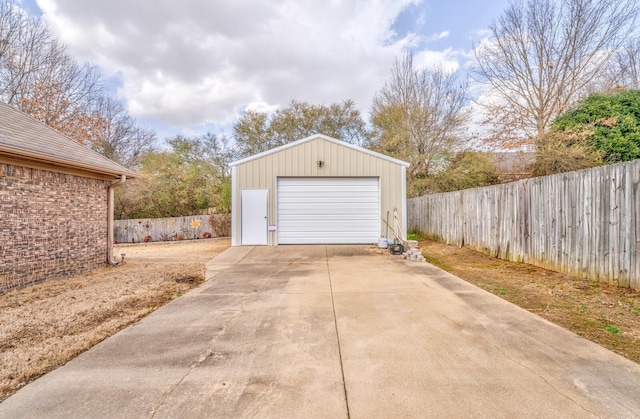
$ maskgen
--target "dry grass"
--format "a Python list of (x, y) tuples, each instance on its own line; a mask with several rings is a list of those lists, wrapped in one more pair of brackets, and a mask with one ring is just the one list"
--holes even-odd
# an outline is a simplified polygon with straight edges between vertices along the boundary
[(209, 240), (199, 242), (122, 246), (115, 250), (117, 254), (126, 253), (125, 264), (118, 267), (106, 267), (82, 275), (49, 282), (8, 293), (0, 296), (0, 401), (4, 400), (27, 383), (65, 363), (79, 354), (201, 283), (204, 279), (204, 263), (230, 246), (228, 240)]
[(567, 329), (623, 356), (640, 364), (640, 292), (587, 280), (521, 263), (510, 262), (494, 258), (482, 253), (437, 242), (424, 240), (420, 242), (423, 254), (429, 262), (469, 282)]
[[(107, 267), (79, 276), (37, 285), (0, 296), (0, 402), (24, 385), (64, 363), (202, 282), (205, 262), (229, 247), (229, 240), (208, 240), (198, 242), (119, 246), (115, 254), (126, 253), (126, 265), (119, 267)], [(632, 360), (640, 363), (640, 293), (601, 284), (524, 264), (503, 261), (469, 249), (462, 249), (431, 241), (420, 241), (423, 252), (430, 262), (466, 280)]]

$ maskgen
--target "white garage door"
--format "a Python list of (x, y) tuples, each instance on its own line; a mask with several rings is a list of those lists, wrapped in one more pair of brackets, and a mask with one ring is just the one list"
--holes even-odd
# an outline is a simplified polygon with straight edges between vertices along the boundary
[(321, 178), (279, 178), (277, 193), (277, 227), (279, 244), (366, 244), (378, 242), (380, 225), (379, 185), (378, 178)]

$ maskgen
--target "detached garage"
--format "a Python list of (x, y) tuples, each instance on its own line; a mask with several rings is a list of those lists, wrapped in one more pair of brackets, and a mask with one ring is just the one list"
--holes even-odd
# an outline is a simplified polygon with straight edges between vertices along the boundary
[[(318, 134), (232, 163), (232, 245), (339, 244), (371, 244), (377, 242), (381, 235), (392, 234), (394, 208), (406, 232), (406, 191), (405, 184), (407, 163), (333, 138)], [(388, 217), (390, 228), (386, 223)]]

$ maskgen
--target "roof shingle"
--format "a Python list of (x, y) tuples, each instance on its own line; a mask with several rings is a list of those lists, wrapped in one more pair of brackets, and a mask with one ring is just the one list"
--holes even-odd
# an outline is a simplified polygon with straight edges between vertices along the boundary
[(124, 174), (130, 177), (137, 177), (133, 172), (55, 130), (41, 122), (5, 103), (0, 102), (0, 154), (9, 152), (27, 158), (36, 158), (43, 161), (50, 161), (67, 166), (103, 174), (118, 176)]

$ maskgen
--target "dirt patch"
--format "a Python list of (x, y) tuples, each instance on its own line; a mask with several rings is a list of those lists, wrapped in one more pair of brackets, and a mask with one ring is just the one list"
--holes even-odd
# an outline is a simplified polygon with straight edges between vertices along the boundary
[(211, 240), (182, 241), (170, 242), (156, 242), (143, 245), (134, 245), (124, 244), (114, 245), (114, 252), (116, 260), (120, 260), (121, 254), (125, 254), (125, 261), (132, 260), (143, 260), (147, 262), (154, 262), (201, 263), (205, 263), (212, 258), (212, 251), (214, 256), (230, 246), (230, 240), (211, 239)]
[(0, 295), (0, 402), (23, 386), (49, 371), (55, 369), (96, 344), (203, 282), (204, 278), (204, 263), (229, 247), (229, 240), (204, 240), (193, 242), (120, 246), (115, 249), (119, 259), (121, 253), (125, 253), (125, 264), (118, 267), (106, 267), (81, 275), (53, 281)]
[(619, 354), (635, 362), (640, 364), (640, 292), (608, 285), (540, 268), (527, 264), (510, 262), (494, 258), (482, 253), (437, 242), (421, 240), (420, 245), (427, 261), (471, 283), (569, 330)]

